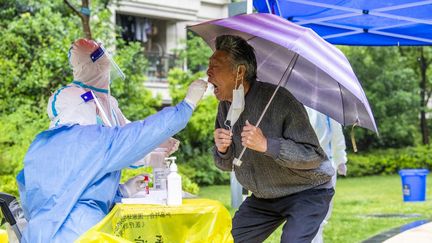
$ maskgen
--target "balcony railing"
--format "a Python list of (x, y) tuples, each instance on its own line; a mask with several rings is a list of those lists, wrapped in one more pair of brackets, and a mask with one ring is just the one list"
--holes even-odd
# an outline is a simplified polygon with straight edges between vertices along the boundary
[(160, 52), (145, 52), (145, 55), (148, 61), (148, 67), (146, 72), (147, 80), (150, 82), (167, 82), (167, 78), (169, 70), (174, 67), (179, 66), (179, 61), (180, 61), (175, 55), (171, 54), (165, 54), (161, 55)]

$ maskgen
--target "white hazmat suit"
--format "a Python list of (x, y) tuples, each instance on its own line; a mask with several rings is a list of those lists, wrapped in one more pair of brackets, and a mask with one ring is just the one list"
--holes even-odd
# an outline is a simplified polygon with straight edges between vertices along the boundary
[[(342, 129), (342, 126), (330, 117), (312, 109), (307, 107), (305, 107), (309, 117), (309, 120), (316, 134), (321, 146), (325, 152), (327, 156), (332, 163), (333, 168), (338, 172), (333, 174), (332, 181), (333, 186), (335, 189), (336, 183), (337, 174), (346, 175), (346, 163), (347, 161), (345, 140)], [(324, 220), (321, 225), (319, 231), (311, 243), (323, 243), (323, 230), (325, 225), (327, 224), (330, 217), (333, 205), (333, 198), (329, 207), (328, 212)]]

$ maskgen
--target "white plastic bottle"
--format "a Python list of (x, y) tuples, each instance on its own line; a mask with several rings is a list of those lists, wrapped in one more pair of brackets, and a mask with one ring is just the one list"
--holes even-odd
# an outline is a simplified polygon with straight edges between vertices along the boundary
[[(153, 189), (156, 190), (166, 190), (166, 177), (168, 174), (166, 161), (165, 154), (166, 156), (166, 151), (162, 149), (158, 148), (151, 152), (150, 156), (150, 160), (148, 164), (149, 165), (153, 168)], [(166, 191), (165, 194), (166, 196)]]
[(168, 158), (172, 160), (171, 164), (169, 168), (170, 173), (167, 177), (167, 204), (170, 205), (174, 206), (181, 205), (182, 203), (182, 189), (181, 176), (177, 173), (178, 169), (176, 164), (175, 161), (175, 157)]

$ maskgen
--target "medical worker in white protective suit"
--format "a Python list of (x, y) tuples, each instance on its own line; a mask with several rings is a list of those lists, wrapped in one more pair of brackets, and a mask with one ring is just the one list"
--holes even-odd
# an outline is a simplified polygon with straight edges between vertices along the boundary
[[(333, 188), (336, 188), (336, 182), (337, 174), (345, 176), (347, 171), (346, 162), (347, 164), (346, 148), (345, 139), (343, 134), (342, 127), (339, 123), (332, 119), (330, 117), (310, 108), (305, 107), (309, 117), (309, 120), (316, 134), (321, 146), (332, 163), (333, 168), (338, 172), (333, 174), (332, 180)], [(330, 217), (333, 205), (333, 198), (329, 207), (328, 212), (318, 231), (316, 236), (312, 241), (312, 243), (323, 243), (323, 230), (325, 225), (327, 224)]]
[[(133, 193), (139, 190), (137, 180), (132, 180), (119, 187), (121, 169), (128, 167), (152, 151), (165, 141), (185, 127), (195, 107), (205, 92), (207, 84), (199, 79), (191, 84), (184, 100), (175, 106), (165, 108), (161, 111), (141, 121), (132, 122), (122, 126), (111, 126), (106, 123), (118, 123), (120, 118), (111, 117), (106, 108), (117, 109), (111, 104), (109, 95), (94, 76), (92, 84), (82, 82), (78, 85), (69, 85), (58, 91), (50, 99), (47, 110), (53, 123), (49, 129), (38, 134), (32, 143), (24, 159), (24, 168), (17, 176), (22, 206), (28, 223), (23, 232), (22, 242), (72, 242), (94, 225), (103, 219), (115, 203), (125, 194)], [(89, 72), (96, 70), (103, 73), (111, 70), (104, 67), (113, 65), (107, 53), (98, 45), (87, 57), (91, 60), (79, 59), (80, 68)], [(74, 69), (74, 78), (78, 77), (73, 61), (73, 46), (70, 59)], [(88, 69), (85, 65), (92, 66)]]
[[(73, 87), (80, 88), (96, 96), (96, 104), (97, 115), (89, 114), (92, 118), (96, 117), (98, 124), (104, 124), (108, 126), (122, 126), (130, 122), (122, 113), (118, 106), (118, 102), (111, 94), (110, 89), (110, 85), (114, 80), (121, 81), (125, 79), (125, 76), (115, 62), (100, 44), (92, 40), (82, 39), (78, 39), (72, 45), (69, 51), (69, 59), (73, 72), (74, 81), (70, 84), (57, 90), (50, 98), (47, 109), (48, 115), (51, 121), (50, 127), (54, 126), (58, 123), (60, 118), (56, 116), (56, 110), (55, 105), (59, 103), (65, 103), (67, 106), (69, 95), (72, 91), (68, 88)], [(158, 152), (165, 151), (169, 155), (177, 150), (180, 142), (174, 138), (170, 138), (158, 147)], [(152, 154), (148, 154), (145, 159), (141, 159), (129, 167), (135, 168), (139, 167), (149, 162)], [(135, 179), (143, 178), (141, 175)], [(62, 98), (57, 97), (61, 94)]]

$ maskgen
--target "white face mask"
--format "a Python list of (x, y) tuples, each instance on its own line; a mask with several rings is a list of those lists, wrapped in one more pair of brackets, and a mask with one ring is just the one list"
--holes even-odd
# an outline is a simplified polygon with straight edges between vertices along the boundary
[(244, 110), (245, 102), (245, 95), (243, 83), (243, 78), (241, 78), (241, 82), (238, 88), (236, 90), (237, 85), (237, 81), (239, 78), (239, 74), (240, 68), (239, 66), (237, 73), (236, 79), (236, 83), (233, 91), (232, 102), (228, 112), (225, 124), (229, 129), (231, 132), (234, 125)]

